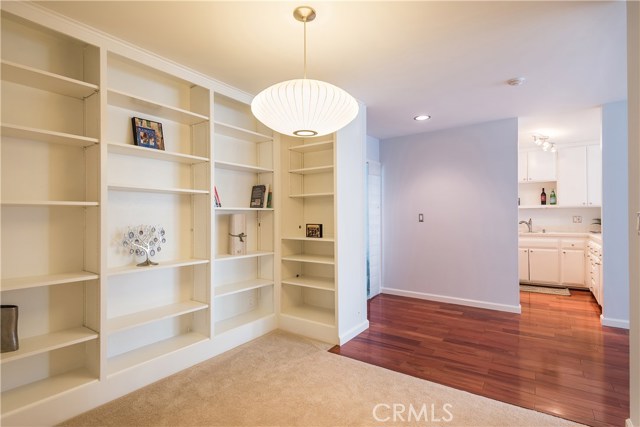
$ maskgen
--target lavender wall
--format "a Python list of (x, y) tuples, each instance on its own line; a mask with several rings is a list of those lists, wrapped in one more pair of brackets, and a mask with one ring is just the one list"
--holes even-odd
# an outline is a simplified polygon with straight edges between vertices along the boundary
[[(514, 312), (520, 312), (517, 264), (517, 119), (513, 118), (448, 130), (383, 140), (380, 144), (381, 162), (383, 166), (383, 292)], [(418, 213), (424, 213), (424, 223), (418, 222)]]

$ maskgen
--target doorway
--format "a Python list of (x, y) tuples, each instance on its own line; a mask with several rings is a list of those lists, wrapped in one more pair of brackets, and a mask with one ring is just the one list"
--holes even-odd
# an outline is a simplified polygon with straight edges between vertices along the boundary
[(367, 271), (367, 299), (373, 298), (381, 292), (381, 193), (381, 163), (369, 160), (367, 164), (367, 259), (366, 265)]

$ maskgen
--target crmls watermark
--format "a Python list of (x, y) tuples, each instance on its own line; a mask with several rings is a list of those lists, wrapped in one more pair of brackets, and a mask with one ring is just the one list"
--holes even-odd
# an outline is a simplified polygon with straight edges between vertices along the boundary
[(378, 403), (373, 408), (372, 414), (374, 419), (378, 422), (448, 422), (453, 421), (452, 404), (446, 403), (440, 406), (436, 406), (436, 404), (429, 404), (424, 403), (420, 406), (416, 406), (412, 404), (407, 405), (400, 403)]

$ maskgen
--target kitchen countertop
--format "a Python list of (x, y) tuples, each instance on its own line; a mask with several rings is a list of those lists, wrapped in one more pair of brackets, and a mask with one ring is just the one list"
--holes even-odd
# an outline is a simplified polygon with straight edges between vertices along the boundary
[(602, 233), (580, 232), (567, 232), (549, 231), (545, 232), (539, 231), (535, 231), (533, 232), (519, 232), (519, 237), (530, 237), (534, 238), (541, 237), (566, 237), (585, 238), (589, 238), (594, 241), (598, 243), (602, 244)]

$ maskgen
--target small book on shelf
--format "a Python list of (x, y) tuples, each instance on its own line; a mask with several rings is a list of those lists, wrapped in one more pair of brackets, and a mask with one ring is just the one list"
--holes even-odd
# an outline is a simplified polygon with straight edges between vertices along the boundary
[(251, 197), (250, 208), (261, 208), (264, 206), (266, 195), (266, 185), (253, 185), (251, 193)]
[(269, 209), (273, 207), (272, 204), (272, 191), (270, 188), (267, 193), (267, 197), (266, 208), (270, 208)]
[(263, 202), (262, 208), (266, 208), (268, 207), (269, 195), (271, 193), (271, 189), (269, 184), (266, 184), (265, 187), (265, 194)]
[(214, 187), (214, 201), (215, 207), (222, 207), (220, 198), (217, 191), (217, 187), (215, 185)]

